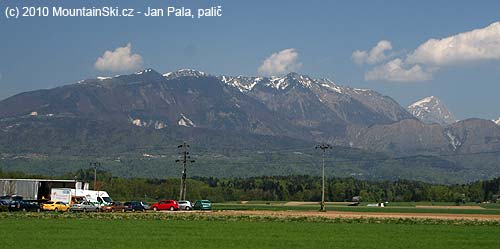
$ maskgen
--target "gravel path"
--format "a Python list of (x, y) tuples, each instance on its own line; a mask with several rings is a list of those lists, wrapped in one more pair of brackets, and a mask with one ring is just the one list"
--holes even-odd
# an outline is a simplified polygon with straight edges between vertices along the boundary
[(500, 215), (470, 214), (446, 214), (424, 213), (388, 213), (366, 212), (352, 212), (330, 211), (326, 212), (304, 211), (259, 211), (239, 210), (237, 211), (222, 211), (210, 213), (214, 215), (253, 215), (287, 217), (315, 217), (338, 218), (410, 218), (431, 219), (454, 220), (500, 220)]

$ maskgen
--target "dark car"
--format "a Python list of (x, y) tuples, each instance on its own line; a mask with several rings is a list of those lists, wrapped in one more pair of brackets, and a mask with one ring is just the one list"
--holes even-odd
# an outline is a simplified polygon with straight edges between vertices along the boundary
[(212, 206), (210, 201), (208, 200), (200, 200), (196, 201), (193, 207), (194, 210), (211, 210)]
[(7, 195), (5, 196), (1, 196), (0, 198), (0, 202), (2, 205), (6, 205), (8, 206), (11, 202), (18, 201), (22, 201), (24, 197), (15, 195), (13, 196)]
[(42, 210), (41, 209), (40, 205), (36, 202), (31, 202), (23, 200), (21, 200), (11, 201), (8, 207), (8, 210), (12, 212), (13, 211), (30, 211), (39, 212)]
[(124, 207), (123, 211), (145, 211), (145, 209), (141, 202), (137, 201), (133, 201), (131, 202), (126, 202), (124, 203)]
[(10, 202), (6, 200), (2, 199), (0, 199), (0, 206), (4, 206), (7, 207), (8, 206)]

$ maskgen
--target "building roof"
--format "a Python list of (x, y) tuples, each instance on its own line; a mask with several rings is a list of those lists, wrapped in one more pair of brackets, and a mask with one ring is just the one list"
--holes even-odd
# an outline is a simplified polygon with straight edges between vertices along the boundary
[(25, 181), (42, 182), (78, 182), (75, 180), (71, 180), (53, 179), (0, 179), (0, 181)]

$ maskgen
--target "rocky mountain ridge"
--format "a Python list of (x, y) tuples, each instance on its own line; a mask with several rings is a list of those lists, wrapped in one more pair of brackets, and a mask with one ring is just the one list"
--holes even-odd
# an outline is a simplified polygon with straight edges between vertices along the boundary
[[(148, 129), (162, 130), (180, 126), (190, 128), (205, 129), (206, 133), (212, 130), (223, 130), (261, 135), (278, 136), (317, 142), (327, 142), (335, 145), (373, 151), (381, 151), (398, 154), (476, 152), (500, 150), (500, 127), (487, 120), (472, 119), (450, 124), (428, 124), (418, 120), (391, 98), (371, 90), (345, 87), (326, 79), (317, 79), (293, 73), (277, 77), (216, 76), (190, 69), (161, 74), (151, 69), (146, 69), (133, 74), (84, 80), (77, 83), (52, 89), (27, 92), (0, 101), (0, 122), (28, 116), (34, 118), (74, 118), (105, 121)], [(429, 97), (410, 106), (416, 111), (429, 114), (436, 110), (450, 121), (454, 119), (437, 98)], [(4, 126), (2, 130), (8, 132), (13, 129)]]

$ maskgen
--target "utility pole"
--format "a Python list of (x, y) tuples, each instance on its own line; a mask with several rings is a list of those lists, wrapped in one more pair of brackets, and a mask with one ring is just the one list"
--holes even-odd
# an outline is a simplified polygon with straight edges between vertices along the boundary
[(89, 165), (91, 167), (93, 167), (94, 171), (94, 190), (97, 190), (97, 167), (100, 167), (101, 165), (101, 163), (96, 161), (97, 162), (90, 162)]
[(184, 143), (178, 146), (178, 148), (182, 148), (183, 150), (181, 153), (181, 159), (177, 159), (176, 162), (182, 162), (182, 167), (183, 167), (181, 180), (180, 191), (179, 200), (185, 200), (186, 196), (186, 176), (187, 178), (186, 169), (187, 163), (194, 163), (195, 161), (196, 160), (191, 160), (188, 150), (190, 146), (184, 142)]
[(328, 149), (332, 149), (332, 147), (328, 144), (320, 144), (315, 147), (315, 149), (321, 149), (322, 151), (322, 198), (320, 206), (320, 211), (326, 212), (325, 197), (325, 151)]

